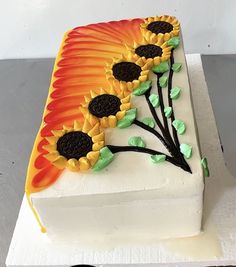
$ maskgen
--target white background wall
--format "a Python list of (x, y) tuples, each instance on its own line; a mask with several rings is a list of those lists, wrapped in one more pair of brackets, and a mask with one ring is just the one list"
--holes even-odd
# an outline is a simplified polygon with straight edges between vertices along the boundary
[(181, 22), (184, 35), (186, 53), (220, 54), (227, 53), (236, 53), (236, 33), (235, 29), (236, 5), (236, 0), (0, 0), (0, 25), (1, 29), (0, 50), (0, 59), (8, 58), (53, 57), (55, 56), (63, 34), (68, 29), (81, 25), (97, 22), (122, 19), (122, 18), (143, 17), (159, 14), (169, 14), (177, 16)]

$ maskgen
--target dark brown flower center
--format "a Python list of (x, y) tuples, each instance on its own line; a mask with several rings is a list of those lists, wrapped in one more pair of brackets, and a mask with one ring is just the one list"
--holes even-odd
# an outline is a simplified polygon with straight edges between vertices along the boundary
[(71, 132), (67, 133), (58, 139), (57, 144), (57, 150), (59, 153), (61, 155), (68, 159), (68, 160), (74, 158), (78, 160), (80, 158), (86, 156), (88, 152), (92, 151), (92, 144), (93, 146), (92, 138), (88, 135), (87, 134), (80, 131), (73, 131), (75, 132)]
[(102, 95), (96, 96), (89, 104), (88, 108), (90, 112), (90, 113), (99, 118), (111, 116), (109, 115), (116, 115), (117, 112), (120, 111), (120, 107), (121, 103), (120, 99), (116, 96), (108, 94), (104, 94)]
[(171, 32), (173, 29), (172, 23), (171, 25), (170, 23), (163, 21), (154, 21), (156, 22), (151, 22), (147, 27), (147, 29), (156, 34), (163, 33), (163, 34)]
[(146, 45), (142, 45), (138, 47), (135, 49), (135, 53), (137, 54), (141, 57), (145, 57), (146, 59), (149, 58), (154, 58), (158, 56), (161, 56), (162, 54), (162, 48), (156, 45), (150, 44)]
[(134, 63), (130, 62), (122, 62), (115, 64), (112, 68), (113, 74), (116, 79), (120, 81), (131, 82), (138, 79), (140, 75), (142, 70), (141, 67)]

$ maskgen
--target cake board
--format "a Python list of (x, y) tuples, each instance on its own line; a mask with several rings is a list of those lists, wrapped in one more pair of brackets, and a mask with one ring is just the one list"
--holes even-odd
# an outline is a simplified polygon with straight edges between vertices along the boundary
[(85, 246), (79, 244), (61, 243), (53, 243), (48, 240), (46, 235), (41, 234), (37, 224), (29, 208), (25, 197), (24, 197), (9, 250), (6, 265), (10, 267), (47, 267), (52, 266), (65, 267), (80, 264), (88, 264), (96, 266), (169, 266), (211, 266), (236, 265), (236, 179), (230, 174), (225, 165), (220, 142), (203, 72), (200, 55), (187, 55), (187, 61), (192, 92), (195, 114), (197, 122), (200, 140), (202, 154), (208, 158), (211, 177), (206, 179), (205, 200), (203, 224), (204, 232), (197, 237), (172, 240), (168, 240), (160, 242), (153, 240), (149, 242), (145, 242), (138, 241), (132, 244), (122, 242), (115, 249), (112, 245), (106, 244), (96, 245), (92, 244)]

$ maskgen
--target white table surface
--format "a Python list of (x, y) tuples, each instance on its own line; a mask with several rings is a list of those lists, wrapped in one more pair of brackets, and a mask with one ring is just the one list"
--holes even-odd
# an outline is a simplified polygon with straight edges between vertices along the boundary
[[(101, 250), (87, 249), (69, 244), (51, 244), (39, 231), (25, 201), (23, 202), (8, 257), (8, 266), (62, 266), (78, 264), (108, 265), (113, 264), (131, 264), (138, 267), (139, 264), (165, 266), (194, 266), (225, 265), (236, 264), (236, 181), (225, 166), (217, 131), (203, 74), (199, 55), (190, 55), (188, 59), (189, 70), (195, 108), (203, 155), (208, 157), (212, 177), (206, 180), (205, 214), (204, 223), (206, 232), (198, 238), (170, 241), (158, 244), (139, 244), (135, 246), (124, 245), (114, 250)], [(26, 144), (32, 143), (39, 121), (32, 119), (32, 110), (38, 111), (38, 118), (42, 110), (42, 105), (47, 93), (45, 89), (45, 95), (41, 94), (39, 101), (35, 101), (33, 94), (17, 95), (16, 88), (10, 90), (10, 96), (14, 98), (15, 104), (8, 108), (15, 110), (24, 111), (22, 118), (13, 118), (14, 123), (4, 130), (13, 132), (18, 127), (18, 133), (10, 137), (21, 141), (13, 140), (15, 155), (1, 154), (1, 158), (11, 156), (7, 182), (3, 185), (4, 191), (0, 196), (1, 200), (0, 205), (14, 214), (3, 217), (3, 225), (16, 216), (14, 204), (9, 202), (9, 191), (12, 198), (16, 196), (20, 199), (19, 193), (23, 189), (16, 186), (22, 186), (27, 160), (24, 167), (20, 161), (28, 156), (32, 147)], [(32, 75), (27, 78), (27, 74), (37, 67), (36, 78), (41, 78), (44, 85), (49, 81), (43, 76), (51, 71), (51, 65), (46, 70), (44, 60), (35, 65), (31, 60), (28, 68), (23, 73), (25, 79), (18, 89), (23, 89), (26, 83), (30, 83), (35, 90), (35, 84)], [(189, 252), (190, 248), (204, 252), (199, 254), (193, 253), (191, 258)], [(11, 114), (6, 111), (4, 115), (6, 120), (10, 120)], [(4, 241), (0, 233), (0, 249)], [(20, 180), (16, 184), (11, 175)], [(9, 76), (11, 72), (6, 70), (5, 74)], [(34, 125), (29, 128), (29, 120)], [(41, 86), (36, 87), (41, 93)], [(21, 100), (21, 105), (17, 105), (18, 100)], [(5, 143), (10, 140), (5, 136)]]

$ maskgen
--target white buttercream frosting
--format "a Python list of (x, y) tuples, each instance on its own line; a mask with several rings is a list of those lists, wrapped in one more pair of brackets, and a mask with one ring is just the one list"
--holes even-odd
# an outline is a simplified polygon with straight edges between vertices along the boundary
[[(200, 155), (195, 126), (186, 64), (182, 44), (174, 52), (175, 63), (183, 63), (181, 72), (173, 74), (173, 86), (181, 87), (181, 94), (178, 100), (173, 100), (175, 117), (185, 122), (186, 126), (186, 133), (179, 136), (180, 143), (190, 144), (193, 148), (193, 156), (187, 161), (192, 171), (191, 174), (168, 162), (153, 164), (150, 159), (150, 155), (136, 152), (122, 152), (116, 154), (113, 162), (100, 172), (87, 171), (83, 172), (72, 172), (68, 170), (64, 170), (58, 180), (48, 188), (43, 191), (31, 195), (32, 201), (49, 233), (54, 236), (61, 235), (71, 237), (86, 233), (86, 229), (91, 233), (103, 234), (110, 233), (127, 235), (133, 223), (132, 233), (134, 234), (136, 230), (145, 235), (151, 235), (156, 231), (155, 236), (162, 238), (181, 236), (188, 236), (196, 234), (200, 231), (202, 209), (202, 195), (204, 186), (203, 177), (200, 161)], [(106, 144), (117, 145), (128, 145), (128, 139), (132, 136), (141, 136), (148, 147), (168, 154), (168, 152), (160, 141), (152, 134), (132, 124), (130, 128), (122, 129), (106, 129)], [(132, 96), (132, 105), (138, 109), (138, 119), (151, 116), (148, 106), (143, 96)], [(156, 78), (153, 73), (149, 78), (153, 81), (152, 93), (157, 93)], [(134, 223), (132, 216), (137, 221), (142, 214), (147, 216), (139, 222), (143, 225)], [(163, 88), (163, 95), (167, 106), (167, 88)], [(176, 230), (171, 224), (175, 220)], [(155, 227), (155, 223), (159, 224), (157, 232)], [(160, 107), (157, 114), (161, 118)], [(168, 126), (171, 130), (170, 118)], [(108, 221), (107, 216), (111, 217)]]

